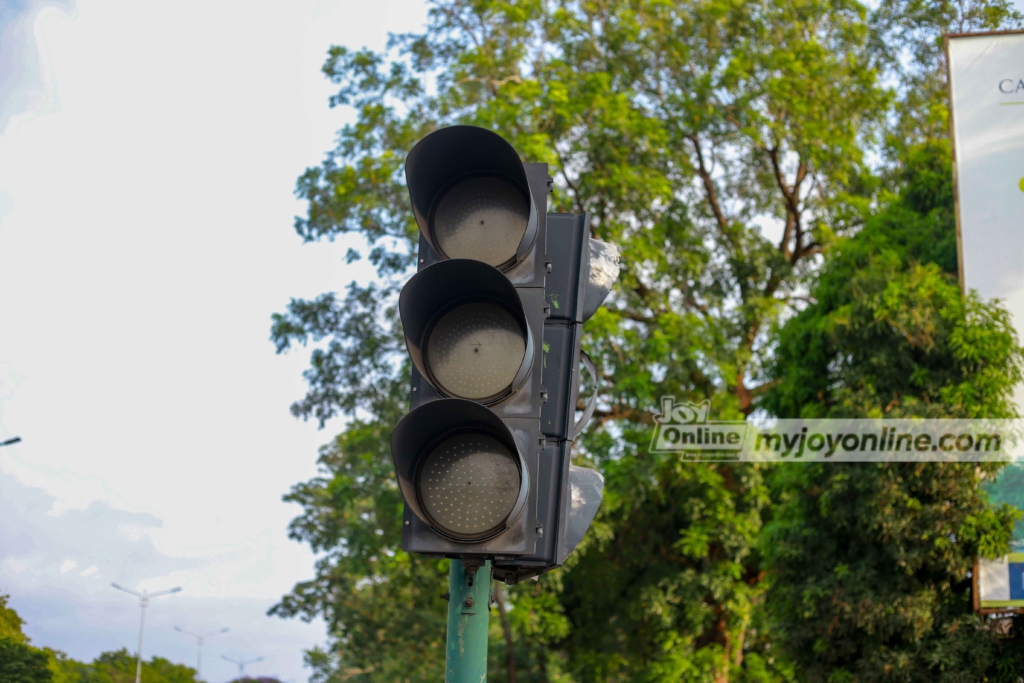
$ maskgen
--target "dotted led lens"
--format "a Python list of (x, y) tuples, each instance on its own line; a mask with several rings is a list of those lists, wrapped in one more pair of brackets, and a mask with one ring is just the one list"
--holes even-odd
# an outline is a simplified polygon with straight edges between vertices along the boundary
[(439, 203), (433, 217), (432, 230), (438, 245), (448, 258), (467, 258), (482, 261), (494, 266), (500, 266), (514, 259), (519, 245), (527, 229), (530, 213), (528, 201), (516, 187), (503, 179), (491, 177), (479, 177), (465, 180), (448, 191)]
[(510, 387), (523, 362), (526, 351), (526, 340), (520, 324), (505, 308), (492, 303), (478, 302), (459, 305), (444, 314), (429, 332), (425, 352), (425, 360), (434, 379), (448, 395), (475, 400), (482, 400), (501, 394)]
[(519, 496), (521, 476), (514, 456), (504, 444), (489, 435), (466, 433), (446, 439), (427, 455), (419, 472), (418, 487), (424, 510), (442, 530), (461, 536), (482, 536), (502, 526), (512, 511)]

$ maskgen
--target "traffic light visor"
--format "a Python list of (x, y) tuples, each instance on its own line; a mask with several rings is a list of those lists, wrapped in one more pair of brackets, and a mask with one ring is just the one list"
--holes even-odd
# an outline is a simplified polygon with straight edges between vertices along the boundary
[(411, 412), (396, 426), (391, 439), (391, 448), (401, 490), (411, 510), (438, 533), (452, 540), (473, 542), (486, 540), (500, 533), (516, 520), (524, 507), (529, 489), (528, 472), (514, 438), (507, 426), (488, 409), (474, 402), (461, 399), (441, 399), (423, 405)]
[(536, 237), (538, 218), (523, 165), (512, 146), (500, 136), (486, 129), (472, 126), (451, 126), (434, 132), (422, 139), (407, 156), (406, 177), (415, 217), (423, 235), (441, 259), (465, 258), (477, 260), (505, 270), (519, 262), (528, 252)]
[(504, 399), (521, 386), (529, 373), (534, 353), (533, 341), (518, 292), (505, 276), (492, 266), (468, 259), (456, 259), (431, 265), (412, 278), (403, 289), (398, 302), (410, 357), (422, 375), (445, 396), (463, 398), (490, 404)]

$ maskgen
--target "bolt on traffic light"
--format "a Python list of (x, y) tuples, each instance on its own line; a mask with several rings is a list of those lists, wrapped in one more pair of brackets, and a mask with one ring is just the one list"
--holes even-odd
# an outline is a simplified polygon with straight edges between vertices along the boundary
[(492, 559), (496, 578), (512, 583), (560, 565), (582, 537), (597, 508), (603, 483), (598, 472), (569, 466), (570, 444), (585, 424), (573, 423), (581, 371), (589, 362), (579, 349), (583, 322), (601, 304), (617, 274), (617, 250), (590, 239), (588, 217), (546, 213), (546, 199), (550, 184), (545, 164), (523, 164), (509, 142), (482, 127), (452, 126), (425, 136), (407, 156), (406, 175), (414, 215), (421, 231), (418, 270), (401, 291), (399, 309), (412, 368), (410, 412), (396, 425), (390, 442), (397, 476), (405, 502), (403, 548), (408, 551), (475, 562)]

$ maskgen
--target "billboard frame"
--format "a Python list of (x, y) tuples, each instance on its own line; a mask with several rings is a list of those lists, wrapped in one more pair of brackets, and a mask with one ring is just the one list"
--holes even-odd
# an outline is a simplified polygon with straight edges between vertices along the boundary
[[(998, 31), (950, 33), (943, 36), (943, 49), (946, 61), (946, 85), (949, 116), (949, 128), (948, 133), (950, 141), (953, 178), (954, 210), (956, 234), (958, 278), (962, 297), (966, 299), (967, 291), (965, 277), (959, 183), (958, 157), (956, 143), (955, 111), (953, 105), (953, 80), (950, 62), (950, 44), (952, 40), (957, 39), (998, 36), (1003, 35), (1024, 35), (1024, 28)], [(972, 568), (972, 606), (974, 611), (983, 617), (992, 615), (1015, 616), (1024, 615), (1024, 608), (1017, 607), (997, 608), (982, 608), (980, 596), (979, 575), (979, 558), (975, 557)]]

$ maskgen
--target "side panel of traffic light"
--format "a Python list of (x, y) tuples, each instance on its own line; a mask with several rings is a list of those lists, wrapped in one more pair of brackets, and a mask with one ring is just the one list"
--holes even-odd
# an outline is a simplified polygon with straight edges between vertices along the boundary
[[(582, 538), (593, 519), (602, 499), (603, 479), (598, 471), (571, 465), (571, 452), (574, 440), (585, 427), (596, 400), (597, 381), (596, 370), (581, 348), (583, 324), (603, 302), (618, 275), (618, 250), (614, 246), (590, 238), (589, 215), (549, 214), (547, 222), (551, 271), (546, 281), (546, 298), (550, 311), (544, 327), (544, 383), (548, 390), (548, 399), (541, 410), (541, 420), (546, 446), (538, 458), (539, 474), (536, 493), (530, 500), (536, 507), (537, 525), (545, 531), (538, 540), (536, 553), (505, 561), (495, 561), (495, 576), (512, 583), (543, 573), (562, 565)], [(583, 417), (575, 421), (583, 372), (590, 368), (594, 393), (588, 397)]]

